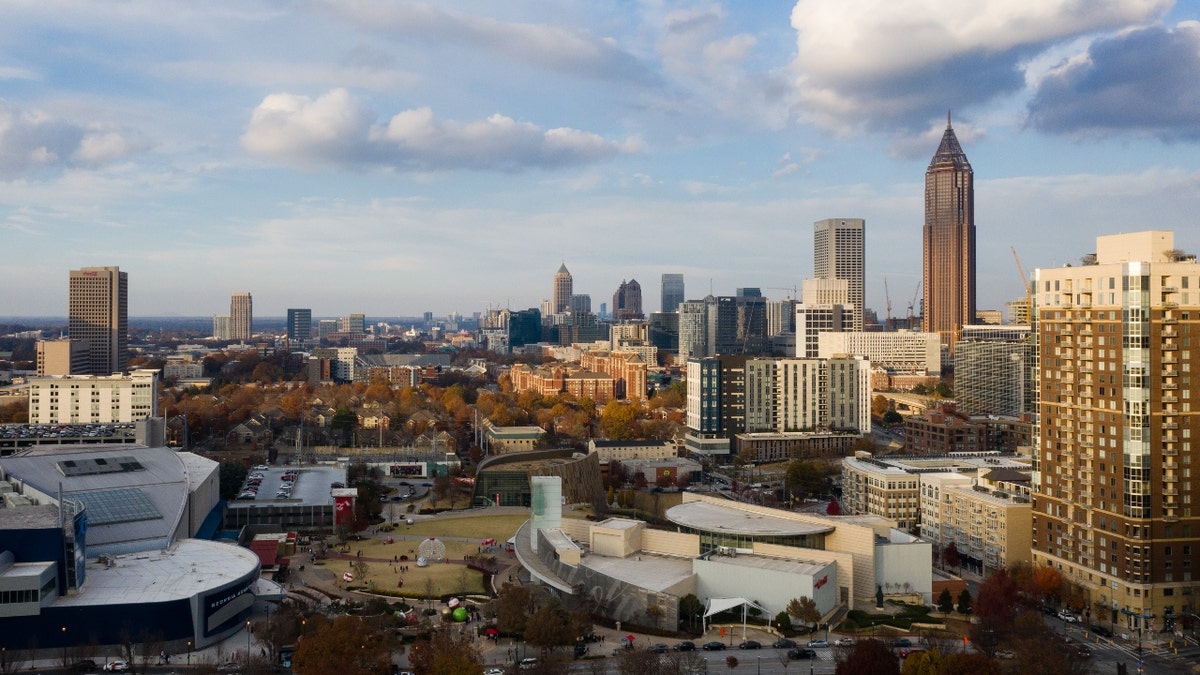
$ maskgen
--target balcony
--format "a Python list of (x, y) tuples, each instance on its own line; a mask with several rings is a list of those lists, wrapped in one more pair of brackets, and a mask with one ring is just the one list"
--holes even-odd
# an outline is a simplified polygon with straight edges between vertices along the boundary
[(1175, 496), (1179, 494), (1178, 490), (1175, 488), (1166, 488), (1162, 490), (1162, 494), (1168, 496)]
[(1178, 388), (1178, 385), (1174, 383), (1165, 383), (1162, 385), (1162, 389), (1167, 390), (1174, 390)]
[(1173, 484), (1178, 482), (1178, 477), (1172, 475), (1170, 476), (1164, 476), (1161, 480), (1165, 483)]
[(1174, 514), (1170, 514), (1168, 515), (1164, 515), (1162, 518), (1163, 521), (1169, 523), (1174, 523), (1179, 521), (1179, 516)]
[(1174, 286), (1164, 286), (1160, 289), (1162, 293), (1174, 293), (1178, 292), (1178, 288)]
[(1178, 402), (1178, 398), (1173, 395), (1166, 395), (1161, 398), (1163, 403), (1174, 403)]
[(1178, 345), (1173, 343), (1165, 343), (1161, 345), (1161, 349), (1165, 351), (1173, 351), (1178, 350)]
[(1161, 425), (1161, 428), (1168, 430), (1178, 430), (1178, 424), (1174, 422), (1166, 422)]
[(1178, 319), (1174, 317), (1163, 317), (1161, 322), (1166, 325), (1175, 325), (1178, 323)]
[(1162, 338), (1173, 338), (1178, 336), (1178, 331), (1174, 329), (1168, 329), (1163, 329), (1160, 334)]
[[(1163, 456), (1168, 457), (1173, 457), (1178, 455), (1178, 450), (1174, 448), (1164, 448), (1162, 451)], [(1175, 437), (1168, 437), (1163, 439), (1163, 442), (1168, 442), (1172, 443), (1175, 442)]]

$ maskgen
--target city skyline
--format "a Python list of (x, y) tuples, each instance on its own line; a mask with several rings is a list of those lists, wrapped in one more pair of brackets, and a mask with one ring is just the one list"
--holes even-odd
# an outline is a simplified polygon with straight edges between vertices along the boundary
[(869, 221), (864, 305), (882, 315), (886, 278), (895, 304), (912, 296), (921, 277), (922, 177), (949, 110), (975, 170), (978, 309), (998, 309), (1023, 294), (1010, 245), (1028, 270), (1074, 264), (1097, 236), (1150, 228), (1175, 230), (1180, 249), (1200, 250), (1200, 230), (1192, 223), (1200, 181), (1200, 8), (1170, 0), (1099, 0), (1085, 13), (1067, 0), (881, 3), (876, 0), (674, 4), (519, 3), (309, 3), (299, 6), (218, 2), (188, 8), (137, 0), (114, 7), (54, 1), (9, 7), (0, 34), (0, 238), (10, 255), (0, 270), (0, 316), (62, 316), (67, 298), (60, 285), (31, 283), (83, 267), (113, 265), (128, 273), (130, 316), (225, 314), (230, 289), (249, 289), (261, 316), (284, 316), (288, 307), (311, 307), (315, 316), (336, 316), (352, 309), (376, 316), (467, 315), (490, 306), (539, 307), (558, 261), (570, 266), (576, 293), (606, 299), (623, 279), (658, 280), (664, 272), (684, 274), (690, 300), (756, 286), (776, 300), (813, 275), (810, 223), (846, 215)]

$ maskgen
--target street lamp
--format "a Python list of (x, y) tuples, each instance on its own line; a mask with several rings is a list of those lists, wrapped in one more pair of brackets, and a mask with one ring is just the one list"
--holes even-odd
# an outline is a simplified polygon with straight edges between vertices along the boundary
[(188, 654), (187, 655), (187, 664), (190, 668), (190, 658), (192, 650), (193, 645), (192, 641), (187, 641)]
[(251, 637), (251, 622), (248, 618), (246, 621), (247, 649), (246, 650), (246, 663), (248, 669), (249, 667), (250, 659)]
[(64, 624), (61, 628), (63, 639), (63, 653), (62, 664), (65, 668), (68, 664), (67, 658), (67, 643), (66, 638), (67, 628)]

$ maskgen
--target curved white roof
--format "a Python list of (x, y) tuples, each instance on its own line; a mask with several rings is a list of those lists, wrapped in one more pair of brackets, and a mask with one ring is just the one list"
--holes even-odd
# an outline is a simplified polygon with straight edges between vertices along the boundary
[(717, 533), (728, 533), (749, 536), (797, 536), (828, 533), (835, 530), (834, 524), (823, 524), (754, 512), (707, 501), (689, 501), (667, 509), (665, 516), (673, 523), (696, 530)]

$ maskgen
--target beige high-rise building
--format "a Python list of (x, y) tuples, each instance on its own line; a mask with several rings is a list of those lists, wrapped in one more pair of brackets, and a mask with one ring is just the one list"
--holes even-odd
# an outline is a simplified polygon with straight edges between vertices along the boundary
[(976, 302), (976, 259), (973, 182), (973, 171), (955, 135), (948, 114), (947, 126), (940, 144), (927, 169), (925, 180), (925, 220), (923, 231), (922, 332), (939, 333), (942, 346), (952, 349), (962, 326), (975, 322)]
[(86, 366), (80, 374), (109, 375), (126, 371), (128, 367), (128, 275), (115, 266), (89, 267), (69, 271), (69, 334), (71, 339), (87, 341), (88, 355)]
[(1200, 590), (1200, 407), (1191, 408), (1200, 386), (1200, 366), (1200, 265), (1174, 248), (1173, 233), (1164, 230), (1098, 237), (1094, 264), (1036, 270), (1032, 290), (1036, 343), (1034, 370), (1038, 385), (1033, 522), (1033, 559), (1036, 564), (1052, 565), (1088, 592), (1091, 621), (1114, 625), (1123, 633), (1160, 632), (1184, 614), (1196, 613)]
[(244, 341), (250, 340), (252, 335), (252, 298), (250, 292), (238, 292), (231, 295), (230, 314), (230, 339)]
[(573, 278), (563, 262), (554, 276), (553, 285), (552, 302), (553, 314), (562, 313), (569, 310), (570, 302), (573, 292)]
[(838, 279), (847, 281), (848, 303), (853, 306), (849, 330), (863, 331), (865, 263), (865, 220), (857, 218), (831, 218), (814, 222), (814, 277), (821, 279)]
[(38, 376), (64, 376), (83, 372), (87, 367), (89, 356), (89, 347), (87, 341), (83, 340), (61, 339), (57, 340), (39, 340), (36, 345), (36, 367)]

